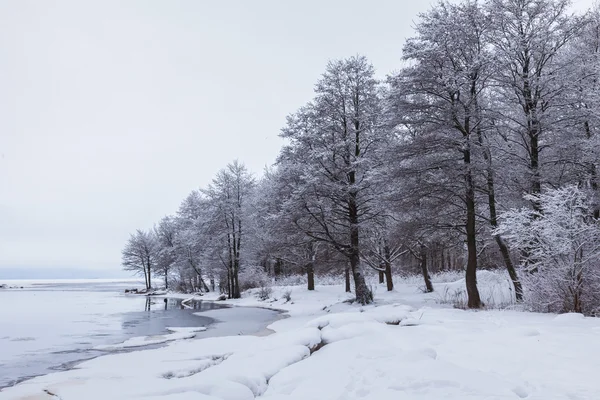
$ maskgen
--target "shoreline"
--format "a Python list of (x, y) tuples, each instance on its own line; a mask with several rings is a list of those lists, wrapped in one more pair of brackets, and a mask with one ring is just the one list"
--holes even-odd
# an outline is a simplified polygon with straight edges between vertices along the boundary
[[(20, 376), (6, 384), (0, 384), (0, 393), (28, 382), (37, 378), (45, 377), (53, 374), (71, 371), (77, 369), (79, 365), (106, 356), (147, 351), (167, 347), (176, 342), (201, 340), (213, 337), (229, 336), (219, 332), (218, 325), (225, 324), (231, 321), (221, 320), (213, 316), (206, 316), (206, 312), (230, 309), (256, 309), (260, 307), (249, 307), (241, 305), (226, 304), (211, 299), (207, 299), (202, 296), (193, 296), (177, 293), (172, 293), (149, 296), (132, 294), (125, 297), (137, 297), (151, 299), (175, 300), (181, 302), (200, 302), (213, 304), (217, 306), (208, 310), (202, 310), (187, 306), (182, 308), (200, 319), (209, 320), (209, 323), (200, 323), (194, 328), (205, 328), (204, 330), (195, 332), (192, 337), (175, 337), (169, 340), (168, 335), (173, 333), (166, 326), (160, 334), (130, 336), (116, 343), (101, 344), (88, 348), (79, 348), (75, 346), (61, 351), (47, 353), (46, 356), (61, 353), (65, 354), (88, 353), (84, 358), (67, 361), (46, 367), (45, 371), (24, 376)], [(270, 335), (275, 332), (267, 327), (273, 323), (285, 317), (285, 310), (278, 310), (264, 307), (262, 308), (277, 313), (275, 317), (265, 321), (261, 329), (248, 333), (241, 333), (241, 335), (256, 336), (260, 337)], [(159, 337), (167, 337), (160, 342), (123, 347), (118, 347), (130, 339), (149, 339)], [(122, 295), (122, 291), (114, 291), (115, 296)], [(102, 349), (96, 347), (106, 347), (111, 349)], [(172, 326), (177, 327), (176, 321)], [(159, 312), (163, 310), (152, 310)]]
[[(259, 301), (255, 291), (247, 291), (241, 299), (223, 302), (234, 307), (224, 309), (229, 318), (239, 316), (246, 322), (258, 315), (270, 316), (265, 330), (254, 324), (252, 334), (238, 333), (239, 324), (230, 328), (228, 336), (214, 336), (199, 340), (180, 340), (162, 347), (100, 357), (81, 364), (77, 368), (32, 380), (0, 392), (0, 400), (81, 400), (130, 400), (134, 399), (171, 400), (189, 400), (201, 398), (208, 400), (292, 399), (387, 398), (450, 398), (455, 399), (499, 397), (505, 398), (594, 398), (600, 388), (593, 375), (598, 362), (594, 356), (600, 349), (596, 334), (600, 331), (600, 319), (585, 317), (579, 314), (543, 314), (494, 309), (471, 312), (432, 302), (434, 295), (420, 292), (409, 282), (397, 284), (395, 291), (379, 293), (375, 304), (364, 306), (347, 303), (343, 285), (319, 286), (313, 292), (301, 287), (274, 287), (271, 302)], [(577, 371), (564, 380), (564, 370), (571, 368)], [(287, 313), (274, 313), (274, 307), (285, 309)], [(506, 353), (507, 342), (515, 350)], [(203, 296), (202, 300), (211, 302), (210, 296)], [(556, 364), (563, 365), (564, 369), (553, 368)]]

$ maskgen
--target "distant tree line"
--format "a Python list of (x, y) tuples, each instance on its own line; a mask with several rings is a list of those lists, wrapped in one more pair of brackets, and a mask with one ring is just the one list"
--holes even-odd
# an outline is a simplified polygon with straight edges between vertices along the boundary
[(238, 160), (221, 170), (208, 187), (190, 192), (175, 215), (163, 218), (151, 231), (136, 231), (123, 249), (123, 267), (144, 274), (148, 288), (153, 274), (183, 290), (215, 290), (215, 284), (230, 297), (237, 298), (247, 281), (258, 281), (287, 273), (305, 273), (309, 291), (313, 289), (319, 271), (338, 271), (346, 276), (346, 291), (353, 286), (358, 303), (369, 304), (374, 296), (364, 277), (366, 269), (376, 272), (389, 290), (393, 290), (393, 272), (421, 271), (426, 291), (433, 291), (429, 269), (464, 269), (469, 308), (482, 307), (477, 284), (477, 269), (502, 267), (508, 271), (517, 301), (526, 301), (537, 310), (595, 313), (600, 305), (600, 264), (598, 248), (598, 134), (600, 127), (600, 7), (579, 15), (571, 13), (569, 0), (468, 0), (457, 3), (441, 1), (419, 17), (414, 36), (403, 45), (403, 67), (379, 81), (372, 65), (362, 55), (330, 62), (315, 86), (313, 98), (289, 116), (280, 136), (286, 140), (275, 165), (256, 180)]

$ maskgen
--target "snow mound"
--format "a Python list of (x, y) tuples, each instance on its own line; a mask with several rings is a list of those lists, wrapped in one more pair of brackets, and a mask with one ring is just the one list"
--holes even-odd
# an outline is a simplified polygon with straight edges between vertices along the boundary
[(578, 313), (564, 313), (566, 314), (561, 314), (554, 317), (553, 321), (560, 324), (578, 321), (581, 321), (585, 319), (585, 315)]
[(396, 305), (388, 305), (366, 309), (362, 309), (358, 312), (345, 312), (326, 315), (315, 319), (309, 322), (306, 326), (314, 327), (321, 329), (326, 327), (333, 328), (339, 328), (351, 324), (360, 324), (370, 322), (375, 322), (396, 325), (400, 324), (401, 320), (407, 319), (410, 315), (412, 308), (408, 306), (394, 304)]

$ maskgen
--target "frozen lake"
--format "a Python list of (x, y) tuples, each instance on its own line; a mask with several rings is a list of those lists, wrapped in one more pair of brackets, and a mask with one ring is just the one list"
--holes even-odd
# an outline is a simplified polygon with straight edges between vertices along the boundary
[(108, 351), (94, 350), (96, 346), (120, 343), (132, 337), (161, 335), (167, 333), (166, 327), (207, 327), (207, 331), (196, 334), (197, 338), (217, 336), (258, 333), (278, 317), (278, 313), (271, 310), (252, 308), (230, 308), (215, 303), (198, 301), (191, 304), (193, 309), (182, 309), (180, 300), (136, 295), (124, 295), (124, 288), (140, 286), (131, 281), (97, 281), (18, 282), (2, 281), (0, 284), (23, 285), (23, 289), (0, 289), (0, 388), (12, 385), (26, 378), (70, 367), (75, 362), (106, 354)]

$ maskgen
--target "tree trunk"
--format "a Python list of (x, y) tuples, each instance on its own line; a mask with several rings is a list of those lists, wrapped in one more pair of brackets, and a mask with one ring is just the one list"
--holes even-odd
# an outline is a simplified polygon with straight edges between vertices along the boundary
[(306, 270), (307, 272), (307, 288), (310, 292), (311, 291), (315, 289), (314, 270), (314, 264), (312, 260), (307, 264)]
[(228, 268), (227, 271), (227, 291), (228, 299), (231, 299), (233, 290), (232, 289), (232, 279), (231, 268)]
[(152, 288), (151, 279), (151, 273), (150, 264), (148, 264), (148, 273), (147, 271), (148, 277), (148, 289), (151, 289)]
[(241, 296), (239, 285), (239, 280), (237, 271), (235, 271), (233, 279), (233, 298), (237, 299), (242, 297)]
[(385, 271), (378, 271), (379, 273), (379, 284), (383, 284), (384, 282), (385, 277), (384, 272)]
[(391, 264), (392, 263), (387, 262), (386, 264), (385, 275), (387, 290), (389, 291), (393, 291), (394, 288), (392, 275)]
[(283, 262), (280, 258), (277, 258), (274, 266), (273, 273), (276, 281), (278, 278), (282, 273), (282, 270)]
[(348, 294), (349, 293), (351, 292), (350, 275), (350, 270), (348, 266), (345, 269), (345, 290)]
[[(393, 291), (394, 288), (392, 276), (391, 263), (390, 259), (391, 259), (390, 249), (387, 243), (385, 243), (384, 246), (385, 268), (385, 275), (386, 281), (387, 291)], [(380, 274), (381, 276), (381, 271)]]
[(360, 265), (360, 259), (358, 253), (352, 253), (350, 259), (350, 267), (354, 279), (355, 289), (356, 301), (363, 305), (370, 304), (373, 300), (373, 296), (371, 291), (367, 285), (361, 270)]
[(373, 300), (373, 294), (366, 284), (360, 265), (359, 240), (358, 213), (355, 196), (352, 192), (349, 203), (349, 213), (351, 225), (350, 230), (350, 268), (354, 279), (355, 289), (356, 301), (363, 305), (370, 304)]
[(423, 245), (421, 245), (420, 250), (420, 259), (421, 269), (425, 284), (426, 292), (430, 293), (434, 291), (430, 276), (428, 272), (426, 247)]
[(515, 268), (512, 262), (509, 249), (500, 235), (496, 235), (495, 240), (499, 248), (501, 253), (508, 272), (515, 290), (516, 302), (523, 302), (523, 291), (521, 283), (519, 279)]
[(145, 265), (143, 265), (143, 269), (145, 281), (145, 288), (147, 289), (149, 288), (148, 279), (147, 269), (146, 269)]
[(241, 295), (239, 285), (239, 277), (238, 279), (239, 271), (239, 253), (236, 254), (236, 259), (234, 260), (234, 264), (232, 274), (232, 297), (236, 299), (241, 298)]
[(199, 287), (201, 288), (201, 292), (203, 289), (205, 292), (209, 292), (210, 291), (208, 286), (204, 280), (201, 275), (198, 275)]
[[(487, 179), (488, 203), (490, 218), (490, 223), (493, 229), (498, 227), (496, 207), (494, 178), (491, 155), (489, 147), (484, 143), (482, 132), (478, 129), (478, 135), (479, 141), (483, 149), (484, 158), (487, 164)], [(516, 300), (518, 302), (522, 302), (523, 298), (523, 289), (512, 261), (508, 247), (505, 243), (501, 236), (495, 234), (494, 238), (499, 248), (505, 265), (514, 287)]]
[(477, 266), (476, 230), (475, 191), (471, 168), (471, 154), (467, 136), (467, 146), (464, 151), (465, 177), (466, 189), (465, 196), (467, 216), (466, 226), (467, 246), (466, 291), (467, 289), (468, 301), (467, 306), (470, 308), (480, 308), (482, 304), (477, 286), (476, 270)]
[(214, 292), (215, 290), (215, 281), (214, 277), (211, 277), (210, 279), (211, 291)]
[[(539, 133), (537, 128), (533, 128), (533, 129), (530, 133), (530, 153), (531, 161), (530, 166), (532, 175), (531, 188), (531, 194), (535, 195), (539, 195), (541, 192), (541, 178), (539, 168), (539, 140), (538, 135)], [(541, 211), (541, 205), (539, 200), (533, 200), (533, 207), (535, 211)]]
[(573, 311), (577, 313), (583, 313), (582, 293), (583, 291), (583, 270), (582, 266), (583, 258), (583, 248), (581, 248), (576, 255), (575, 260), (575, 279), (574, 298)]

